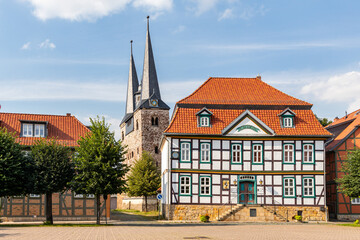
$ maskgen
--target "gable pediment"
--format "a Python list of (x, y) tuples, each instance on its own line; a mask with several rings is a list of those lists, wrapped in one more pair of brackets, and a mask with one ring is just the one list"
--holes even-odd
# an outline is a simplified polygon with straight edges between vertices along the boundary
[(222, 133), (223, 135), (232, 136), (262, 136), (275, 135), (275, 132), (258, 118), (248, 110), (247, 110), (239, 116), (226, 127), (223, 129)]

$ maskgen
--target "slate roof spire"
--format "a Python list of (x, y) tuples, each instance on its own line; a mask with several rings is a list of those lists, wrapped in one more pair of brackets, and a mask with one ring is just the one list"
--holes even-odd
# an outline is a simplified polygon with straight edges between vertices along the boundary
[(145, 52), (143, 70), (142, 82), (141, 84), (142, 88), (141, 95), (141, 99), (144, 100), (149, 99), (152, 95), (156, 96), (157, 99), (161, 99), (160, 91), (157, 76), (154, 58), (152, 48), (149, 30), (149, 16), (147, 16), (147, 28), (146, 39)]
[(136, 107), (136, 103), (135, 94), (138, 90), (139, 84), (136, 69), (134, 61), (132, 49), (132, 45), (133, 41), (132, 40), (130, 41), (131, 47), (131, 54), (130, 59), (129, 74), (127, 90), (126, 109), (126, 114), (132, 114)]

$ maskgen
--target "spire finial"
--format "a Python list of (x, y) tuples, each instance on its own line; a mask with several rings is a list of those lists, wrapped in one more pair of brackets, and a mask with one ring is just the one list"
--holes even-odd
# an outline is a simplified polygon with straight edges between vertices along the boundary
[(149, 30), (149, 20), (150, 16), (147, 16), (147, 30)]
[(133, 47), (132, 49), (133, 40), (130, 41), (131, 47), (131, 56), (133, 53)]

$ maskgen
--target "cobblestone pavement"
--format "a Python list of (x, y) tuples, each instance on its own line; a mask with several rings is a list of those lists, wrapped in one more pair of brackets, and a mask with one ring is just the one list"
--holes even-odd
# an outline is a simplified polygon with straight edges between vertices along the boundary
[(339, 226), (331, 224), (288, 224), (278, 225), (244, 224), (240, 225), (228, 224), (157, 224), (138, 223), (136, 224), (125, 224), (114, 226), (92, 227), (12, 227), (0, 226), (0, 239), (32, 239), (47, 240), (52, 239), (56, 240), (77, 239), (104, 239), (108, 240), (119, 239), (245, 239), (249, 240), (262, 239), (277, 239), (275, 240), (289, 239), (293, 240), (302, 239), (310, 240), (312, 239), (321, 240), (360, 239), (360, 228)]

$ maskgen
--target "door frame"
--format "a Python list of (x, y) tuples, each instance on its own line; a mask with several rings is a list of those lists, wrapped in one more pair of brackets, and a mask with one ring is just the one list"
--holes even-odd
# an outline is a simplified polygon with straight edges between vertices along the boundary
[(238, 175), (237, 178), (237, 204), (240, 204), (240, 182), (253, 182), (254, 186), (253, 185), (254, 191), (254, 203), (249, 203), (249, 205), (252, 205), (257, 204), (257, 176), (255, 175)]

